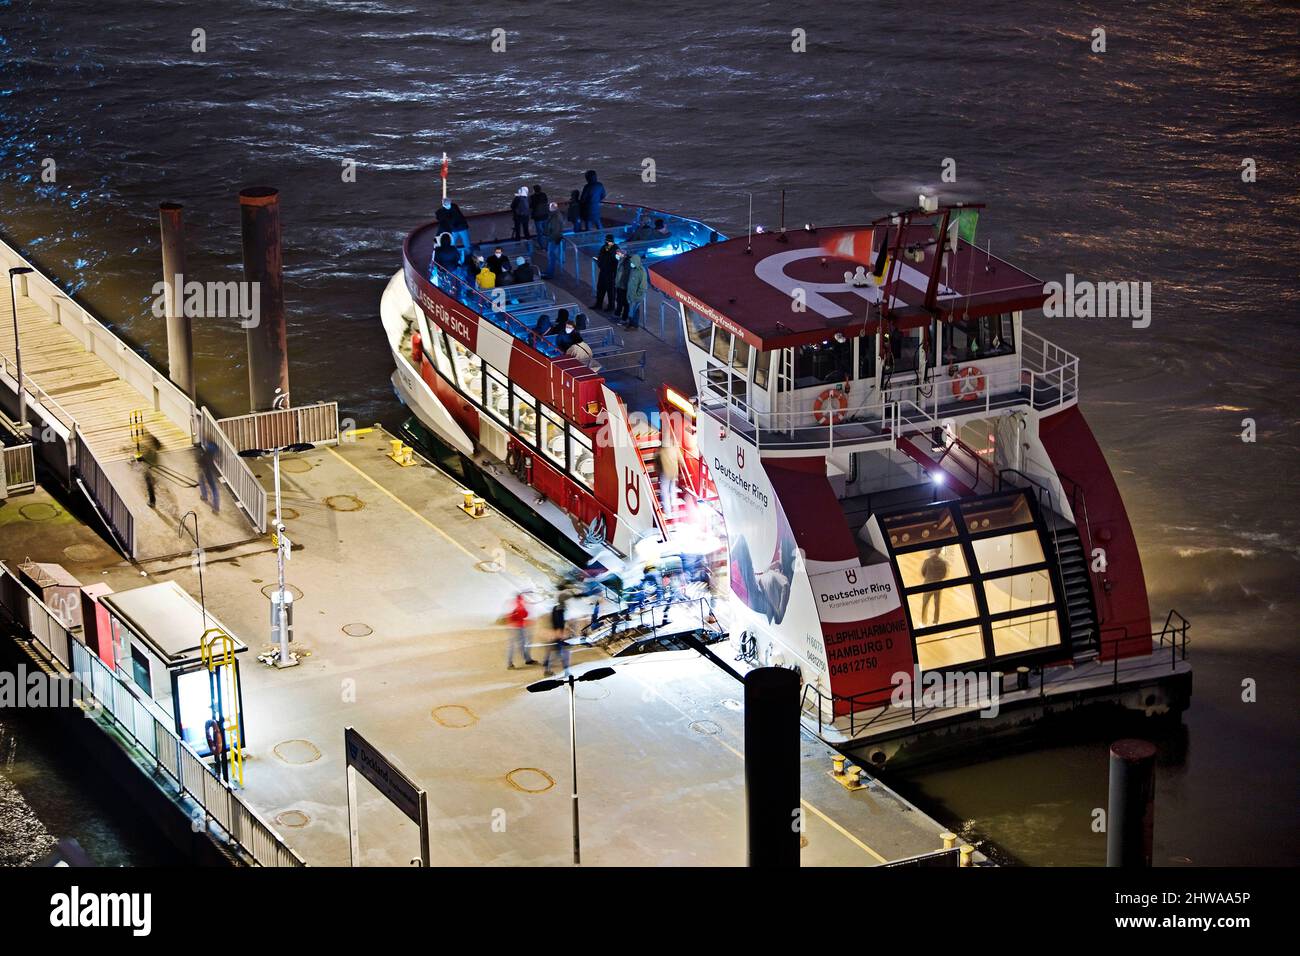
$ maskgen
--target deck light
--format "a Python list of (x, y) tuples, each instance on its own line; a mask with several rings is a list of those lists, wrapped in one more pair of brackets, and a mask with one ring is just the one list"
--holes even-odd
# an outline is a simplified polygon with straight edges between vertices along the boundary
[(691, 417), (693, 419), (696, 414), (696, 410), (689, 400), (671, 388), (665, 388), (665, 399), (667, 402)]

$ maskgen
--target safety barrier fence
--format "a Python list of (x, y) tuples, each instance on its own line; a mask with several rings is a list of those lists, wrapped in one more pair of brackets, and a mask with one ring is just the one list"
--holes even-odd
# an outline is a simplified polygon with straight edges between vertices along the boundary
[(80, 432), (75, 430), (75, 470), (101, 517), (108, 526), (118, 546), (128, 558), (135, 558), (135, 518), (121, 495), (88, 446)]
[(217, 833), (259, 866), (300, 867), (307, 864), (236, 790), (220, 778), (174, 730), (161, 720), (135, 689), (115, 673), (68, 629), (53, 609), (42, 603), (4, 563), (0, 563), (0, 604), (10, 622), (78, 681), (80, 698), (90, 717), (97, 711), (154, 763), (154, 777), (165, 787), (174, 787), (176, 796), (192, 799), (216, 828)]
[(22, 444), (4, 448), (0, 454), (0, 498), (35, 489), (35, 463), (32, 443), (28, 442)]
[[(265, 532), (267, 525), (267, 492), (258, 480), (245, 460), (238, 455), (240, 450), (210, 413), (207, 408), (203, 406), (198, 417), (198, 428), (201, 445), (210, 444), (216, 448), (215, 462), (218, 470), (226, 482), (239, 505), (259, 533)], [(334, 429), (337, 435), (337, 422)]]
[(219, 419), (217, 423), (237, 452), (253, 449), (272, 449), (298, 443), (337, 444), (339, 436), (338, 402), (322, 402), (312, 405), (298, 406)]

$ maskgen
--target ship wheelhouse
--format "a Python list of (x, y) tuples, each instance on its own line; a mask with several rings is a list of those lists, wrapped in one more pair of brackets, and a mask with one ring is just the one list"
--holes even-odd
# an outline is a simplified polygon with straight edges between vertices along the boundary
[[(1149, 612), (1133, 535), (1105, 461), (1077, 411), (1078, 360), (1024, 326), (1023, 315), (1044, 301), (1043, 282), (969, 242), (972, 208), (948, 207), (897, 214), (864, 226), (760, 234), (723, 242), (651, 267), (652, 283), (677, 300), (701, 410), (700, 445), (719, 491), (731, 552), (731, 586), (763, 662), (793, 665), (841, 712), (880, 703), (897, 671), (961, 669), (1000, 670), (1028, 664), (1150, 653)], [(1127, 582), (1104, 560), (1107, 548), (1121, 555)]]

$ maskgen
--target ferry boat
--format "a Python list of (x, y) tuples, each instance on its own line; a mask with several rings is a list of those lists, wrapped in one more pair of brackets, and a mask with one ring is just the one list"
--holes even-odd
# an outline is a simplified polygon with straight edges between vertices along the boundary
[[(820, 733), (842, 726), (849, 739), (862, 734), (860, 714), (895, 702), (896, 674), (977, 672), (1007, 675), (1024, 691), (1029, 667), (1044, 698), (1058, 668), (1074, 681), (1120, 677), (1119, 662), (1186, 674), (1186, 622), (1173, 613), (1154, 634), (1142, 564), (1124, 504), (1103, 453), (1079, 408), (1079, 359), (1029, 329), (1023, 316), (1045, 302), (1044, 282), (977, 245), (979, 204), (944, 205), (922, 196), (919, 206), (858, 225), (775, 230), (729, 238), (703, 222), (635, 205), (605, 203), (604, 228), (565, 236), (565, 264), (556, 277), (482, 292), (432, 261), (438, 226), (420, 225), (404, 241), (404, 266), (383, 292), (381, 316), (394, 355), (396, 392), (428, 429), (591, 555), (608, 548), (627, 556), (644, 540), (694, 547), (716, 533), (726, 552), (727, 628), (742, 660), (798, 668)], [(644, 259), (650, 275), (638, 330), (623, 329), (592, 309), (596, 254), (606, 235)], [(542, 259), (529, 241), (505, 241), (511, 217), (505, 212), (468, 217), (475, 247)], [(568, 357), (540, 327), (561, 308), (583, 318), (594, 362)], [(663, 503), (656, 496), (655, 456), (665, 441), (678, 457), (681, 490)], [(1181, 690), (1144, 682), (1138, 709), (1177, 712), (1190, 692), (1190, 676)]]

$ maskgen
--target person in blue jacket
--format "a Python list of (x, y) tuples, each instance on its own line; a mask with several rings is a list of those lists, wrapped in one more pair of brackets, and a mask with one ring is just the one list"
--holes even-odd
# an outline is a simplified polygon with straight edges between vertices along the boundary
[(589, 170), (585, 172), (586, 183), (580, 195), (581, 212), (584, 228), (586, 230), (603, 228), (601, 217), (601, 203), (606, 195), (605, 187), (598, 180), (596, 171)]

